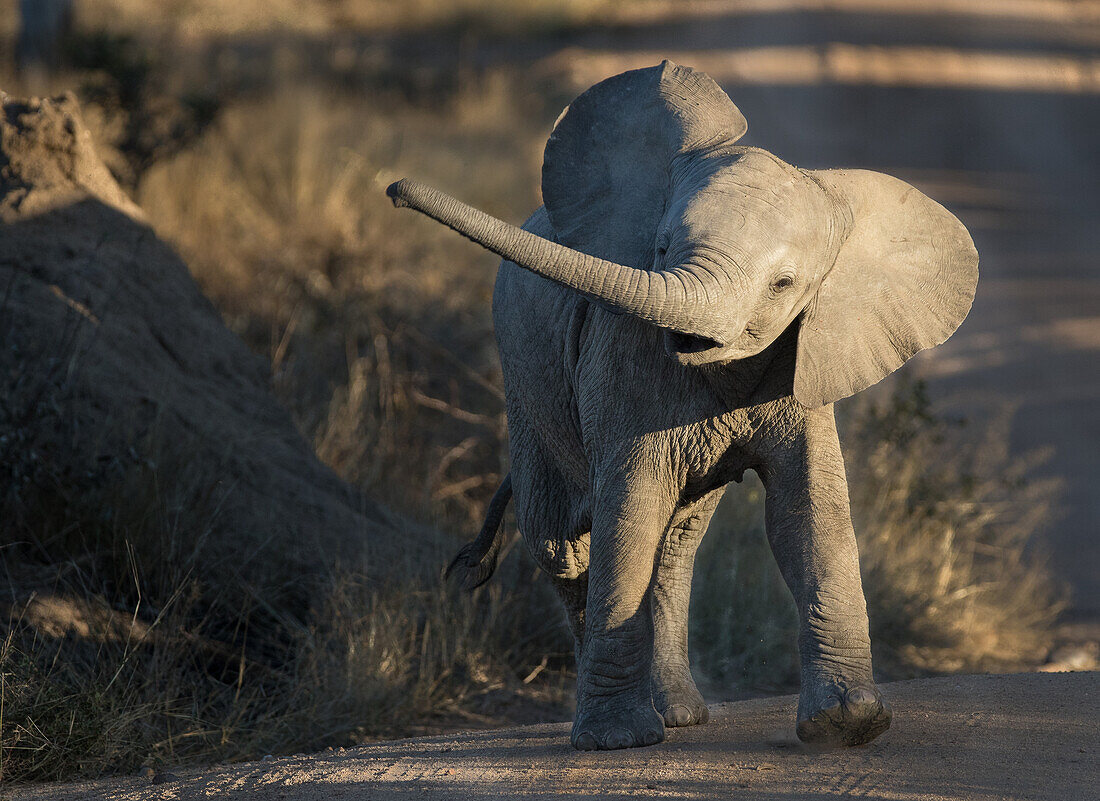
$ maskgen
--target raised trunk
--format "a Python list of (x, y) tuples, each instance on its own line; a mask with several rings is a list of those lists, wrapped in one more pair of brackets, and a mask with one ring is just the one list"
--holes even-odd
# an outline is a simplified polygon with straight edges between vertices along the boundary
[(630, 267), (594, 257), (550, 241), (488, 215), (444, 193), (407, 178), (389, 185), (386, 192), (396, 207), (410, 207), (425, 214), (511, 262), (595, 300), (611, 310), (632, 315), (664, 328), (700, 337), (712, 337), (719, 333), (706, 323), (702, 314), (721, 293), (716, 283), (679, 268), (667, 271), (655, 271)]

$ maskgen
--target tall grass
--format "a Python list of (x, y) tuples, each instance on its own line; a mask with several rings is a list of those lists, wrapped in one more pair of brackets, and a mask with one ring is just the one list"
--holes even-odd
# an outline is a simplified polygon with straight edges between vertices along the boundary
[[(273, 359), (276, 389), (314, 439), (322, 458), (369, 493), (423, 519), (462, 513), (464, 528), (476, 527), (480, 509), (502, 477), (503, 400), (488, 308), (495, 265), (493, 258), (425, 221), (393, 213), (383, 187), (400, 174), (426, 175), (460, 195), (510, 216), (533, 205), (537, 155), (493, 127), (523, 128), (522, 110), (507, 100), (505, 85), (490, 80), (432, 111), (381, 93), (369, 99), (287, 90), (276, 100), (228, 108), (196, 148), (148, 172), (138, 197), (159, 229), (179, 246), (197, 279), (248, 343)], [(502, 171), (504, 162), (520, 170)]]
[(976, 426), (936, 415), (923, 385), (914, 382), (878, 402), (864, 400), (844, 420), (854, 518), (860, 542), (863, 571), (881, 667), (896, 676), (929, 671), (972, 671), (1018, 669), (1041, 661), (1049, 647), (1049, 633), (1064, 600), (1064, 592), (1049, 575), (1041, 549), (1030, 538), (1048, 520), (1058, 489), (1056, 480), (1029, 477), (1045, 457), (1041, 452), (1014, 458), (1008, 454), (1008, 416)]

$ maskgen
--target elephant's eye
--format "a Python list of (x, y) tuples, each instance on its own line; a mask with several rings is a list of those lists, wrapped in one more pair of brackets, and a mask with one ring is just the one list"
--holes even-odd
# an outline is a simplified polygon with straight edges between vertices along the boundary
[(778, 291), (782, 291), (794, 285), (794, 279), (788, 275), (782, 275), (775, 280), (772, 285), (773, 290)]

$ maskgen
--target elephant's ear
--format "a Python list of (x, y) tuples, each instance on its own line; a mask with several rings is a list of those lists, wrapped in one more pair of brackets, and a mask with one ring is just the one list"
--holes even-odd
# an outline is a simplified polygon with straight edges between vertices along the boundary
[(849, 233), (813, 301), (802, 315), (798, 341), (794, 387), (795, 399), (811, 409), (847, 397), (880, 381), (919, 351), (942, 343), (955, 331), (970, 310), (977, 282), (978, 255), (967, 229), (950, 212), (903, 181), (878, 173), (861, 170), (825, 170), (810, 173), (826, 190), (850, 223)]
[(658, 66), (626, 72), (600, 82), (579, 96), (560, 116), (546, 146), (542, 174), (542, 198), (559, 243), (617, 263), (642, 268), (651, 266), (656, 229), (665, 210), (673, 178), (674, 161), (700, 150), (738, 140), (747, 130), (746, 120), (722, 89), (706, 74), (665, 61)]

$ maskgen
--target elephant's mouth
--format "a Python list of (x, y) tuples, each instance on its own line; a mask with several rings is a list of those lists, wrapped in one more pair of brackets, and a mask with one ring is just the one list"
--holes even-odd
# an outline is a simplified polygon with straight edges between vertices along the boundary
[(675, 331), (665, 330), (664, 337), (665, 347), (668, 354), (682, 365), (695, 366), (714, 362), (718, 359), (721, 352), (726, 349), (725, 345), (711, 338)]

